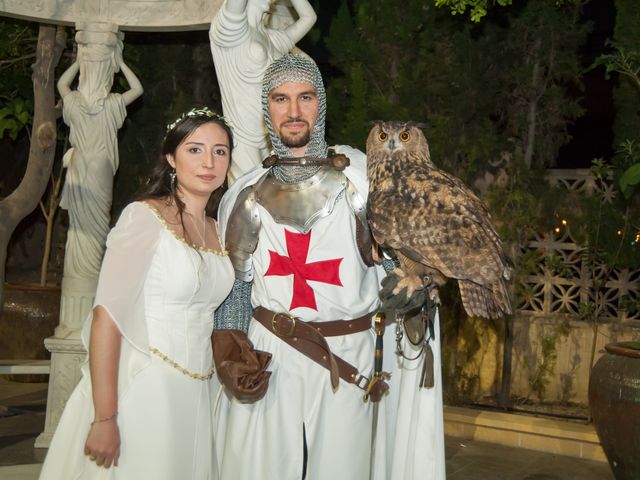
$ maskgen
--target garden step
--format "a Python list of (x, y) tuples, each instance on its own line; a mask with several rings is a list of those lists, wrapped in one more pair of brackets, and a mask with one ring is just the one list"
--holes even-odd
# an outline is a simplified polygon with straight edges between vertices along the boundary
[(0, 359), (0, 374), (9, 374), (13, 375), (28, 374), (50, 374), (51, 360), (20, 359)]

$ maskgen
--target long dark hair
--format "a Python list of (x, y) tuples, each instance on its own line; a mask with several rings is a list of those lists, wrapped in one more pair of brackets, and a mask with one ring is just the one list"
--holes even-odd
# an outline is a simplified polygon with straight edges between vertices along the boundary
[[(167, 132), (162, 143), (161, 153), (149, 176), (148, 180), (141, 188), (137, 195), (137, 200), (166, 198), (176, 204), (184, 232), (183, 214), (185, 206), (177, 194), (177, 189), (172, 188), (170, 174), (173, 170), (166, 158), (167, 154), (175, 156), (178, 146), (192, 133), (203, 124), (212, 123), (219, 125), (226, 133), (229, 139), (230, 155), (230, 164), (232, 159), (231, 152), (233, 145), (233, 134), (229, 126), (220, 118), (216, 116), (210, 116), (206, 113), (193, 115), (191, 111), (189, 115), (183, 115)], [(217, 211), (219, 203), (229, 184), (226, 177), (223, 184), (211, 194), (205, 209), (207, 215), (217, 219)], [(208, 113), (208, 108), (202, 111)]]

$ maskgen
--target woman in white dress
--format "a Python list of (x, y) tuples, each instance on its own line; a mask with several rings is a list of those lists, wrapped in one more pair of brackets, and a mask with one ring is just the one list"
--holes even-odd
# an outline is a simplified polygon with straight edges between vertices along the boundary
[(40, 479), (213, 480), (218, 478), (213, 435), (212, 398), (214, 393), (211, 340), (213, 312), (230, 291), (234, 276), (231, 264), (221, 246), (215, 221), (205, 213), (214, 212), (225, 187), (233, 141), (231, 131), (223, 119), (206, 109), (193, 109), (169, 126), (163, 143), (161, 159), (151, 175), (142, 199), (127, 206), (108, 238), (93, 309), (84, 326), (82, 337), (89, 354), (82, 378), (65, 407), (40, 475)]

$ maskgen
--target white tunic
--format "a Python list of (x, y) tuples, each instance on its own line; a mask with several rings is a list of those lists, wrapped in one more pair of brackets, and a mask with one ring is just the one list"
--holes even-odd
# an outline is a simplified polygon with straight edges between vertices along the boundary
[[(226, 424), (224, 452), (221, 462), (221, 477), (227, 479), (298, 479), (302, 477), (304, 440), (308, 449), (307, 479), (364, 480), (369, 478), (372, 418), (371, 404), (363, 402), (364, 390), (341, 380), (336, 391), (332, 390), (328, 371), (285, 343), (256, 321), (252, 322), (248, 333), (255, 347), (272, 353), (270, 384), (265, 397), (254, 404), (242, 404), (234, 400), (230, 403)], [(331, 214), (317, 221), (306, 235), (292, 226), (278, 224), (264, 207), (260, 207), (261, 226), (258, 244), (253, 256), (254, 281), (252, 291), (252, 307), (261, 306), (274, 311), (290, 313), (307, 321), (325, 321), (357, 318), (376, 309), (378, 305), (378, 278), (375, 269), (366, 266), (362, 260), (356, 242), (355, 215), (342, 194)], [(354, 334), (326, 338), (333, 353), (356, 367), (363, 375), (370, 376), (373, 368), (374, 348), (374, 333), (370, 330)]]
[[(290, 480), (302, 478), (302, 445), (303, 425), (309, 453), (306, 479), (311, 480), (400, 480), (445, 480), (445, 466), (439, 318), (436, 314), (434, 351), (435, 388), (419, 389), (423, 358), (411, 363), (394, 355), (396, 325), (386, 327), (384, 370), (392, 373), (389, 395), (381, 400), (375, 442), (371, 440), (372, 404), (363, 402), (363, 390), (342, 381), (336, 392), (332, 392), (327, 371), (283, 342), (259, 323), (251, 322), (249, 336), (258, 349), (273, 352), (270, 385), (264, 398), (253, 404), (242, 404), (222, 393), (216, 406), (218, 411), (217, 446), (223, 479)], [(353, 275), (349, 289), (341, 289), (328, 282), (310, 281), (320, 314), (308, 307), (290, 308), (294, 295), (293, 276), (264, 276), (271, 264), (270, 250), (279, 257), (291, 256), (285, 230), (297, 233), (294, 228), (276, 224), (264, 209), (260, 210), (263, 226), (254, 258), (255, 270), (252, 305), (262, 305), (275, 311), (289, 311), (304, 320), (354, 318), (377, 307), (379, 268), (363, 270), (355, 248), (354, 224), (345, 225), (347, 217), (354, 217), (343, 198), (331, 216), (317, 223), (322, 229), (313, 228), (306, 263), (325, 261), (344, 257), (341, 251), (346, 245), (354, 251), (340, 267), (340, 275)], [(333, 352), (369, 374), (373, 367), (374, 333), (370, 331), (327, 340)], [(347, 155), (352, 162), (344, 173), (365, 198), (367, 189), (365, 158), (361, 152), (345, 146), (337, 146), (336, 151)], [(265, 173), (265, 169), (256, 169), (234, 183), (220, 206), (221, 235), (223, 239), (227, 220), (237, 195), (243, 188), (254, 183)], [(416, 353), (405, 339), (402, 344), (407, 356), (414, 357)], [(300, 250), (301, 238), (289, 244)], [(372, 277), (378, 274), (375, 284)]]

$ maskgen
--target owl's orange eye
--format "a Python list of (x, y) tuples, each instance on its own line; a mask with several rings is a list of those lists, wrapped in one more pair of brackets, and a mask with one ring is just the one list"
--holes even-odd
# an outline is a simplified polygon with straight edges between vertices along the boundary
[(399, 137), (402, 142), (406, 142), (410, 140), (411, 136), (409, 132), (410, 131), (404, 131), (400, 133)]
[(379, 131), (377, 135), (377, 137), (380, 141), (385, 142), (388, 137), (387, 133), (383, 131)]

